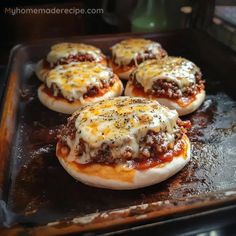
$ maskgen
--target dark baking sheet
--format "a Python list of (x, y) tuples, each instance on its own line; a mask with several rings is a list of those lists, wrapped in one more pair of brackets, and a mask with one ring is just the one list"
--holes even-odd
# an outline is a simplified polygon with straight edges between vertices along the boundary
[(116, 191), (100, 189), (86, 186), (76, 181), (63, 170), (55, 155), (55, 137), (61, 124), (65, 123), (68, 116), (51, 111), (42, 106), (36, 96), (36, 89), (40, 83), (34, 74), (34, 63), (47, 54), (50, 44), (60, 41), (82, 41), (96, 45), (108, 53), (109, 46), (124, 38), (134, 36), (130, 34), (62, 39), (42, 41), (33, 45), (22, 45), (15, 48), (12, 52), (8, 70), (8, 84), (1, 112), (0, 135), (1, 173), (0, 177), (1, 197), (0, 205), (1, 211), (2, 233), (8, 233), (19, 234), (23, 232), (35, 234), (57, 234), (94, 231), (99, 232), (107, 232), (117, 229), (154, 221), (173, 218), (177, 216), (236, 203), (236, 83), (234, 79), (236, 72), (236, 54), (202, 32), (184, 30), (180, 31), (153, 34), (137, 35), (157, 40), (162, 43), (170, 55), (183, 56), (193, 61), (201, 67), (203, 75), (207, 82), (207, 96), (205, 102), (198, 111), (183, 118), (190, 119), (193, 125), (189, 133), (192, 144), (192, 160), (181, 172), (163, 183), (142, 189), (127, 191)]

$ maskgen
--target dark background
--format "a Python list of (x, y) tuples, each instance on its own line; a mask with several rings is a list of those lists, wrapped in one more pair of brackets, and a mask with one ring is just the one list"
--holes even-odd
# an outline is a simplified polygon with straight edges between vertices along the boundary
[[(131, 24), (134, 18), (133, 17), (137, 9), (138, 4), (143, 2), (139, 0), (122, 0), (118, 1), (108, 0), (93, 0), (61, 1), (59, 0), (55, 1), (49, 0), (40, 1), (1, 1), (0, 26), (1, 24), (0, 50), (1, 48), (0, 64), (6, 64), (9, 52), (14, 45), (25, 42), (34, 42), (41, 39), (83, 35), (102, 34), (125, 32), (132, 32)], [(166, 0), (162, 1), (155, 1), (150, 18), (157, 18), (160, 23), (152, 31), (163, 30), (168, 30), (192, 27), (196, 24), (196, 19), (200, 19), (204, 22), (204, 18), (200, 16), (207, 13), (206, 11), (209, 6), (212, 6), (214, 1), (210, 0), (207, 4), (203, 1), (195, 0), (185, 0), (181, 1)], [(5, 13), (5, 8), (13, 8), (17, 7), (22, 8), (69, 8), (73, 7), (86, 9), (91, 8), (103, 8), (103, 14), (68, 15), (62, 14), (24, 14), (12, 15)], [(184, 6), (191, 6), (193, 10), (191, 14), (183, 13), (180, 8)], [(144, 4), (142, 11), (137, 13), (139, 17), (143, 14), (148, 14)], [(149, 1), (143, 1), (147, 3)]]
[[(0, 2), (0, 24), (1, 28), (0, 47), (0, 66), (6, 65), (8, 58), (10, 49), (16, 44), (33, 42), (47, 38), (57, 38), (82, 35), (105, 34), (113, 33), (130, 32), (134, 31), (132, 24), (137, 17), (148, 16), (148, 23), (153, 21), (157, 23), (151, 30), (147, 28), (138, 31), (151, 31), (170, 30), (186, 28), (197, 28), (206, 31), (222, 42), (236, 50), (236, 35), (235, 31), (236, 19), (236, 9), (231, 8), (236, 6), (235, 0), (176, 0), (151, 0), (152, 3), (151, 12), (148, 12), (148, 4), (149, 0), (70, 0), (66, 1), (58, 0), (30, 0), (13, 1), (9, 0)], [(102, 8), (104, 13), (92, 14), (69, 15), (61, 14), (23, 14), (11, 15), (5, 12), (6, 8), (17, 8), (30, 8), (34, 9), (41, 8), (82, 8), (86, 9), (91, 8)], [(191, 12), (186, 12), (183, 7), (191, 8)], [(229, 13), (230, 7), (232, 12)]]

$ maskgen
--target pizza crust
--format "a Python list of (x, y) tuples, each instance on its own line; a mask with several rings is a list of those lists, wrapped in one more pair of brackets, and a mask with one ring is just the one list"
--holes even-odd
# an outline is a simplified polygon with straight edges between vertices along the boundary
[[(187, 136), (185, 134), (183, 137), (185, 140), (187, 146), (187, 150), (185, 156), (182, 155), (174, 157), (172, 161), (167, 163), (162, 164), (143, 170), (132, 169), (134, 172), (134, 176), (131, 182), (129, 181), (123, 181), (115, 179), (107, 178), (100, 177), (96, 175), (88, 174), (79, 172), (74, 166), (74, 165), (64, 159), (66, 158), (60, 157), (57, 153), (57, 156), (61, 164), (68, 173), (77, 180), (87, 185), (102, 188), (112, 189), (117, 190), (128, 190), (146, 187), (152, 185), (159, 183), (169, 178), (174, 175), (178, 172), (189, 162), (191, 149), (190, 146), (190, 142)], [(115, 168), (117, 167), (112, 167)]]
[[(170, 99), (166, 98), (155, 98), (160, 104), (165, 106), (171, 109), (175, 109), (178, 113), (181, 116), (189, 114), (193, 112), (198, 109), (205, 99), (205, 90), (202, 90), (201, 92), (197, 94), (195, 100), (188, 105), (184, 107), (183, 107), (179, 105), (175, 102)], [(131, 81), (129, 81), (126, 86), (125, 91), (125, 95), (133, 97), (138, 96), (133, 93), (133, 85)], [(151, 98), (147, 95), (146, 97), (149, 98)]]
[(35, 73), (39, 80), (41, 80), (43, 83), (45, 80), (47, 75), (50, 70), (46, 68), (44, 68), (44, 66), (43, 59), (41, 60), (36, 64), (35, 69)]
[(108, 64), (110, 68), (111, 67), (112, 68), (114, 73), (118, 75), (119, 78), (125, 80), (129, 80), (130, 74), (135, 70), (136, 66), (130, 66), (130, 69), (124, 72), (118, 72), (114, 69), (115, 67), (113, 64), (112, 60), (109, 60)]

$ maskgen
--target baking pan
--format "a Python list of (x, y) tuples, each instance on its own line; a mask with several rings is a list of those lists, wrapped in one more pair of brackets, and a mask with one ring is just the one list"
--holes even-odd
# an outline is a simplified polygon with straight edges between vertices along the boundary
[[(233, 51), (219, 43), (205, 33), (191, 30), (176, 31), (151, 34), (120, 34), (114, 35), (74, 37), (41, 41), (34, 44), (16, 46), (11, 53), (8, 68), (8, 82), (1, 108), (0, 139), (0, 203), (1, 235), (9, 234), (14, 235), (53, 235), (73, 233), (105, 233), (151, 223), (171, 220), (199, 212), (212, 210), (221, 207), (229, 207), (236, 204), (236, 55)], [(129, 191), (119, 191), (100, 189), (87, 186), (75, 181), (60, 165), (55, 155), (55, 145), (57, 132), (61, 125), (66, 122), (68, 116), (51, 111), (41, 105), (36, 95), (36, 90), (40, 83), (34, 73), (34, 66), (37, 61), (45, 56), (52, 44), (64, 41), (91, 43), (99, 47), (107, 54), (111, 45), (127, 37), (143, 37), (159, 41), (170, 55), (182, 56), (192, 60), (201, 67), (206, 84), (207, 98), (198, 111), (183, 118), (192, 120), (192, 127), (189, 134), (192, 145), (192, 158), (189, 164), (180, 172), (163, 183), (141, 189)]]

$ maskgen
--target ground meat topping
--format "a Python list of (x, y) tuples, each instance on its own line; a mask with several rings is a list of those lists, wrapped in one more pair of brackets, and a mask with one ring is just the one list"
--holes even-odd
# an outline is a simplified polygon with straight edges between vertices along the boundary
[[(52, 69), (59, 65), (64, 65), (68, 64), (72, 62), (82, 62), (86, 61), (91, 62), (96, 61), (96, 58), (89, 54), (78, 54), (76, 55), (69, 55), (71, 56), (61, 58), (54, 63), (49, 63), (45, 58), (44, 61), (44, 67), (50, 69)], [(101, 60), (106, 58), (101, 56)]]
[[(140, 140), (139, 145), (139, 157), (132, 157), (132, 148), (123, 146), (119, 147), (103, 143), (100, 148), (95, 150), (91, 150), (90, 154), (89, 163), (117, 164), (126, 162), (128, 160), (140, 160), (152, 158), (157, 158), (165, 153), (170, 150), (173, 150), (175, 146), (182, 137), (187, 131), (190, 128), (191, 124), (189, 121), (182, 121), (178, 118), (173, 134), (169, 134), (163, 131), (161, 132), (148, 131), (146, 135)], [(65, 143), (68, 136), (71, 140), (75, 139), (76, 132), (75, 125), (75, 121), (77, 117), (73, 117), (73, 119), (69, 119), (67, 124), (62, 130), (59, 139), (61, 143)], [(78, 158), (82, 157), (86, 151), (88, 144), (81, 138), (77, 147), (76, 153)], [(112, 156), (113, 151), (118, 149), (122, 151), (119, 158)]]
[[(88, 97), (94, 97), (98, 95), (100, 91), (100, 90), (104, 89), (108, 89), (108, 88), (113, 86), (115, 82), (115, 77), (114, 77), (110, 79), (109, 84), (107, 81), (103, 81), (102, 79), (100, 87), (96, 86), (94, 86), (90, 88), (89, 87), (87, 91), (83, 96), (84, 99)], [(53, 85), (49, 88), (45, 86), (44, 90), (47, 94), (52, 95), (55, 97), (66, 99), (63, 95), (60, 90), (57, 86), (56, 84), (51, 84)], [(69, 101), (71, 102), (75, 101), (73, 100), (75, 99), (71, 100)]]
[(83, 101), (82, 100), (87, 97), (100, 96), (104, 94), (109, 87), (113, 86), (117, 77), (116, 77), (111, 68), (101, 64), (94, 62), (71, 62), (70, 64), (64, 65), (59, 65), (50, 71), (45, 79), (45, 92), (55, 97), (62, 97), (66, 99), (70, 102), (77, 100)]
[(136, 66), (143, 61), (147, 59), (156, 58), (154, 59), (161, 58), (164, 54), (167, 55), (167, 53), (163, 50), (161, 45), (158, 43), (150, 40), (138, 38), (129, 38), (131, 39), (126, 39), (112, 46), (111, 49), (113, 62), (117, 65), (122, 66), (130, 66), (134, 65)]
[(165, 132), (161, 132), (157, 133), (152, 131), (149, 131), (145, 137), (140, 141), (140, 154), (142, 158), (154, 158), (168, 151), (168, 150), (172, 150), (178, 141), (182, 138), (183, 134), (185, 134), (190, 127), (191, 125), (189, 121), (185, 122), (183, 122), (179, 119), (178, 119), (176, 127), (175, 127), (172, 140), (168, 138), (169, 134)]
[[(158, 56), (152, 53), (150, 53), (152, 52), (147, 50), (143, 53), (145, 53), (145, 56), (143, 56), (140, 54), (138, 54), (135, 58), (131, 60), (129, 64), (125, 66), (133, 67), (131, 66), (136, 66), (142, 63), (143, 61), (151, 59), (156, 59), (157, 57)], [(162, 58), (166, 56), (167, 56), (167, 52), (163, 49), (160, 49), (160, 55), (159, 53), (158, 58)], [(112, 58), (113, 63), (117, 66), (122, 66), (122, 64), (120, 65), (118, 65), (114, 62), (116, 61), (116, 57), (115, 54)]]
[[(147, 91), (147, 93), (153, 95), (161, 97), (166, 97), (176, 99), (183, 97), (187, 97), (196, 95), (198, 93), (202, 90), (204, 89), (204, 85), (205, 81), (201, 79), (201, 74), (196, 72), (195, 76), (196, 80), (196, 84), (193, 84), (189, 87), (185, 87), (181, 90), (175, 82), (168, 81), (164, 79), (160, 79), (156, 80), (152, 87), (152, 89)], [(135, 74), (131, 76), (131, 78), (133, 85), (137, 88), (144, 89), (142, 85), (135, 79)]]
[[(109, 164), (116, 163), (125, 163), (129, 160), (145, 160), (148, 158), (157, 158), (177, 147), (178, 140), (182, 142), (183, 135), (186, 131), (188, 124), (178, 120), (178, 114), (175, 110), (171, 110), (166, 107), (162, 106), (156, 101), (143, 98), (123, 97), (116, 97), (118, 98), (105, 99), (92, 104), (90, 103), (83, 106), (74, 113), (61, 133), (61, 140), (66, 141), (71, 150), (68, 156), (79, 164), (98, 163), (105, 163)], [(183, 149), (179, 148), (180, 152)]]
[(70, 55), (70, 56), (66, 58), (62, 58), (60, 59), (55, 63), (54, 63), (52, 67), (54, 67), (58, 65), (69, 64), (71, 62), (81, 61), (79, 62), (88, 61), (95, 61), (95, 59), (92, 55), (88, 54), (78, 54), (76, 55)]
[(67, 138), (74, 140), (76, 135), (76, 130), (77, 130), (75, 126), (75, 122), (78, 116), (79, 115), (75, 115), (73, 116), (68, 118), (67, 120), (67, 124), (63, 126), (58, 136), (58, 139), (64, 142), (66, 142)]
[(92, 88), (88, 89), (87, 93), (86, 93), (82, 96), (85, 98), (89, 97), (93, 97), (99, 94), (99, 90), (104, 89), (106, 89), (113, 86), (115, 82), (115, 77), (113, 77), (109, 82), (105, 81), (102, 80), (101, 82), (101, 86), (99, 87), (93, 86)]

